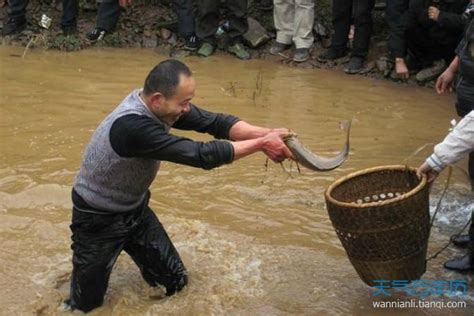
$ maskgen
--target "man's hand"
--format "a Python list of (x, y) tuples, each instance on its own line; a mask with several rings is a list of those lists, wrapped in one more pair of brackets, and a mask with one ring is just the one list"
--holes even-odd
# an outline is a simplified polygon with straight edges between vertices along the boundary
[(424, 162), (423, 164), (418, 167), (416, 173), (419, 179), (421, 179), (422, 175), (425, 174), (427, 175), (428, 179), (428, 183), (432, 183), (437, 177), (440, 174), (431, 168), (427, 162)]
[(440, 10), (438, 8), (431, 6), (428, 9), (428, 15), (429, 19), (433, 20), (434, 21), (438, 21), (439, 16), (440, 12)]
[(396, 58), (395, 69), (396, 72), (400, 79), (407, 80), (409, 77), (409, 71), (403, 58)]
[(130, 5), (132, 4), (132, 0), (119, 0), (119, 5), (124, 8), (125, 8)]
[(444, 93), (447, 89), (451, 90), (451, 86), (454, 79), (455, 74), (452, 69), (449, 66), (438, 78), (435, 87), (437, 93), (440, 94)]
[(274, 129), (263, 137), (263, 144), (262, 151), (266, 154), (268, 158), (277, 163), (281, 162), (288, 158), (294, 160), (294, 156), (289, 149), (285, 144), (282, 138), (291, 134), (288, 129)]

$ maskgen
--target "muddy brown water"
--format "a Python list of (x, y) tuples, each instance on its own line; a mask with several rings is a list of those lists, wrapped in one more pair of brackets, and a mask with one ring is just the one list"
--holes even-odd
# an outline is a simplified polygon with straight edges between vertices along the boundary
[[(94, 311), (91, 315), (206, 315), (211, 314), (304, 315), (473, 315), (472, 278), (443, 270), (442, 262), (459, 251), (451, 249), (429, 263), (424, 280), (468, 280), (472, 295), (463, 299), (468, 304), (466, 309), (373, 309), (374, 290), (363, 284), (350, 264), (329, 220), (323, 197), (324, 190), (336, 179), (353, 171), (384, 164), (403, 164), (406, 157), (424, 143), (440, 141), (448, 131), (450, 118), (455, 118), (454, 95), (437, 96), (431, 89), (408, 86), (329, 71), (296, 69), (261, 60), (243, 62), (228, 56), (217, 55), (207, 59), (189, 57), (184, 60), (194, 72), (198, 85), (194, 103), (213, 111), (231, 113), (257, 125), (290, 128), (297, 132), (304, 145), (325, 156), (337, 152), (343, 145), (345, 133), (338, 129), (339, 122), (353, 117), (350, 157), (342, 167), (328, 173), (317, 173), (302, 169), (300, 174), (286, 162), (285, 167), (291, 176), (278, 165), (271, 163), (265, 169), (265, 156), (258, 154), (212, 171), (206, 171), (165, 162), (151, 188), (152, 196), (151, 204), (170, 234), (190, 273), (190, 284), (182, 293), (170, 298), (162, 298), (161, 290), (151, 290), (141, 278), (138, 270), (125, 253), (121, 255), (112, 274), (104, 306)], [(0, 314), (68, 314), (61, 310), (60, 302), (67, 296), (71, 266), (70, 235), (70, 189), (81, 162), (83, 150), (98, 123), (133, 89), (141, 86), (148, 71), (164, 57), (148, 50), (93, 49), (76, 53), (30, 51), (24, 60), (13, 55), (22, 55), (23, 49), (16, 47), (0, 47), (0, 146)], [(456, 228), (466, 214), (472, 198), (465, 176), (454, 171), (451, 204), (462, 205), (460, 213), (449, 215), (438, 225)], [(430, 241), (430, 252), (437, 250), (449, 237), (443, 229), (434, 229)], [(417, 166), (428, 153), (429, 148), (410, 160), (410, 164)], [(176, 132), (202, 141), (210, 138), (189, 132)], [(399, 292), (386, 300), (408, 299)], [(433, 188), (436, 193), (443, 184), (440, 180)]]

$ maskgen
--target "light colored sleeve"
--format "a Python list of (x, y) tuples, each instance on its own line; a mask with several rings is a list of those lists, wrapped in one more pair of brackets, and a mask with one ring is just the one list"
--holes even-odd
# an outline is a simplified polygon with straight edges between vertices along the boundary
[(442, 171), (447, 165), (452, 164), (460, 160), (470, 152), (474, 150), (474, 111), (471, 111), (454, 127), (453, 131), (449, 133), (443, 141), (435, 146), (434, 152), (426, 161), (432, 168), (434, 170), (438, 172)]

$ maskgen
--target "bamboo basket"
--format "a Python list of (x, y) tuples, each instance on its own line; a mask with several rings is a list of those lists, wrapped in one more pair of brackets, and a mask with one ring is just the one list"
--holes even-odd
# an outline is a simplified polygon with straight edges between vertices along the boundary
[(392, 165), (366, 169), (348, 175), (334, 182), (325, 192), (326, 205), (331, 221), (340, 240), (352, 264), (362, 280), (368, 285), (373, 286), (377, 284), (374, 280), (415, 280), (420, 278), (426, 270), (426, 261), (427, 247), (430, 229), (429, 200), (429, 194), (426, 176), (419, 180), (416, 175), (416, 169), (400, 165)]

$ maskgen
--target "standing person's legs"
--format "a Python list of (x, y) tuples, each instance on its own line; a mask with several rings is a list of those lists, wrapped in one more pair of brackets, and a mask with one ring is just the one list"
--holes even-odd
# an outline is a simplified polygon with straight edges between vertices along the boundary
[(348, 37), (350, 29), (352, 13), (352, 6), (354, 0), (333, 0), (332, 7), (332, 20), (334, 31), (332, 39), (331, 47), (323, 52), (318, 56), (318, 60), (321, 61), (334, 60), (343, 57), (347, 54), (347, 45)]
[(153, 211), (147, 206), (140, 220), (139, 224), (130, 239), (126, 244), (124, 249), (132, 258), (139, 268), (145, 281), (151, 286), (162, 285), (166, 287), (166, 295), (172, 295), (183, 288), (187, 284), (188, 280), (187, 273), (183, 263), (178, 253), (162, 225)]
[(247, 12), (248, 0), (226, 0), (226, 5), (228, 9), (228, 14), (229, 28), (227, 32), (229, 37), (229, 45), (233, 45), (239, 43), (243, 40), (242, 36), (246, 33), (248, 29)]
[(334, 33), (331, 46), (334, 49), (340, 51), (344, 51), (346, 48), (351, 22), (353, 2), (357, 0), (333, 0), (332, 14), (333, 14), (332, 20), (334, 29)]
[(73, 268), (70, 291), (70, 305), (72, 309), (78, 309), (84, 312), (87, 312), (102, 305), (107, 288), (110, 275), (113, 266), (124, 245), (124, 238), (126, 234), (126, 230), (123, 225), (122, 221), (113, 215), (104, 215), (82, 212), (73, 209), (72, 222), (70, 227), (72, 232)]
[(273, 11), (275, 27), (277, 31), (276, 41), (281, 44), (287, 45), (291, 45), (292, 41), (295, 31), (294, 25), (295, 17), (295, 0), (274, 0), (274, 7)]
[(394, 40), (392, 35), (396, 28), (399, 22), (402, 15), (408, 8), (409, 0), (390, 0), (386, 2), (386, 8), (385, 12), (387, 25), (388, 23), (389, 31), (388, 48), (392, 58), (394, 59), (393, 52), (395, 48)]
[(312, 46), (314, 39), (313, 35), (314, 13), (314, 0), (295, 0), (295, 6), (293, 40), (297, 49), (302, 48), (309, 48)]
[(184, 49), (191, 51), (196, 51), (199, 47), (199, 42), (197, 37), (195, 33), (195, 20), (192, 0), (172, 0), (173, 8), (177, 16), (178, 20), (178, 32), (181, 37), (185, 40), (185, 44)]
[(247, 32), (248, 28), (247, 12), (248, 0), (226, 0), (226, 5), (228, 9), (228, 16), (227, 16), (229, 24), (227, 32), (229, 40), (227, 47), (227, 51), (235, 56), (240, 59), (246, 60), (252, 58), (248, 52), (245, 48), (243, 44), (243, 35)]
[(372, 11), (375, 1), (373, 0), (353, 0), (353, 9), (354, 31), (354, 37), (351, 57), (349, 63), (344, 71), (349, 74), (354, 74), (359, 73), (364, 70), (366, 58), (368, 53), (372, 28)]
[(374, 6), (375, 0), (353, 0), (353, 9), (355, 29), (353, 45), (352, 56), (356, 56), (366, 58), (368, 52), (370, 41), (371, 34), (372, 30), (372, 11)]
[(77, 19), (79, 7), (78, 3), (80, 2), (77, 0), (63, 0), (62, 3), (63, 8), (63, 12), (61, 20), (61, 26), (64, 33), (73, 33), (77, 31)]
[(9, 0), (9, 2), (8, 17), (12, 19), (21, 19), (25, 20), (26, 12), (26, 7), (28, 6), (29, 0)]
[[(474, 226), (471, 222), (471, 224), (468, 235), (468, 238), (466, 238), (464, 246), (467, 246), (467, 252), (464, 256), (455, 258), (447, 261), (443, 264), (446, 269), (457, 271), (460, 272), (465, 272), (474, 271)], [(471, 215), (471, 221), (474, 219), (474, 211)]]
[(86, 38), (92, 43), (99, 41), (104, 37), (106, 33), (112, 32), (115, 28), (117, 24), (120, 15), (121, 9), (120, 5), (118, 0), (103, 0), (99, 5), (96, 23), (96, 27), (86, 34)]
[(291, 47), (294, 34), (295, 8), (295, 0), (274, 0), (273, 12), (274, 20), (275, 27), (277, 31), (277, 35), (276, 40), (272, 46), (269, 50), (270, 54), (276, 55), (281, 53)]
[(20, 32), (25, 28), (26, 24), (26, 8), (28, 4), (28, 0), (10, 0), (9, 2), (8, 17), (8, 21), (5, 22), (3, 26), (2, 33), (4, 35), (8, 35)]
[(198, 14), (196, 26), (196, 32), (198, 36), (202, 41), (210, 44), (214, 47), (216, 43), (215, 36), (218, 26), (220, 14), (219, 15), (220, 0), (198, 0)]
[(102, 0), (99, 6), (96, 24), (97, 28), (101, 28), (107, 32), (112, 32), (115, 28), (117, 24), (120, 15), (121, 9), (118, 0)]
[(173, 3), (173, 8), (177, 16), (178, 20), (178, 34), (184, 38), (195, 34), (195, 20), (193, 10), (193, 4), (191, 0), (173, 0), (172, 5)]

